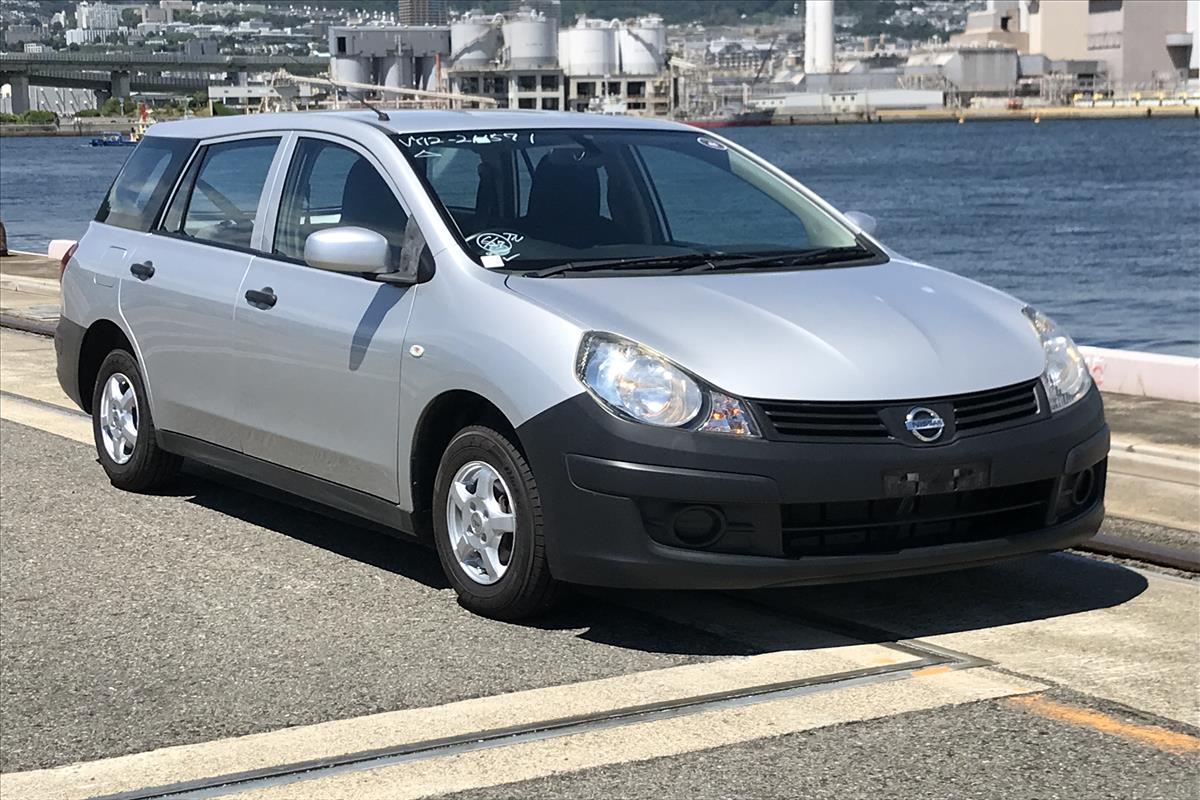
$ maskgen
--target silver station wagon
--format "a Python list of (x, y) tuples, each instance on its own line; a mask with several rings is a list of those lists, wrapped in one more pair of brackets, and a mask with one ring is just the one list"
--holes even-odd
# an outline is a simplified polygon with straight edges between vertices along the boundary
[(64, 269), (57, 345), (61, 386), (92, 417), (100, 462), (117, 488), (149, 492), (169, 480), (188, 457), (368, 519), (435, 546), (446, 574), (467, 609), (513, 619), (547, 609), (568, 585), (734, 590), (930, 572), (1067, 547), (1091, 536), (1101, 524), (1109, 438), (1100, 396), (1073, 341), (1045, 315), (1015, 299), (967, 279), (906, 260), (876, 240), (866, 214), (840, 213), (787, 175), (725, 138), (676, 123), (581, 114), (485, 111), (354, 111), (190, 120), (155, 125), (131, 155)]

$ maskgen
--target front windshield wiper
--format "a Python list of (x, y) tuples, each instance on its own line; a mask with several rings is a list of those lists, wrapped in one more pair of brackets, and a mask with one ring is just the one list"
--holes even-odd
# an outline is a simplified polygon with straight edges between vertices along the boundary
[(521, 272), (525, 277), (549, 277), (568, 272), (582, 272), (609, 269), (631, 269), (673, 267), (684, 269), (699, 266), (712, 265), (714, 259), (721, 259), (725, 255), (719, 253), (692, 252), (672, 255), (603, 259), (567, 262), (544, 268)]
[(779, 266), (783, 267), (827, 265), (840, 262), (856, 260), (874, 255), (871, 251), (859, 244), (839, 247), (827, 247), (791, 253), (768, 254), (711, 260), (707, 263), (682, 267), (677, 273), (691, 273), (750, 266)]
[(859, 244), (849, 246), (820, 248), (789, 253), (755, 254), (720, 252), (696, 252), (659, 256), (604, 259), (568, 262), (545, 268), (521, 272), (526, 277), (549, 277), (571, 272), (582, 272), (602, 270), (632, 270), (670, 268), (673, 273), (686, 274), (737, 268), (747, 266), (804, 266), (823, 265), (869, 257), (873, 252)]

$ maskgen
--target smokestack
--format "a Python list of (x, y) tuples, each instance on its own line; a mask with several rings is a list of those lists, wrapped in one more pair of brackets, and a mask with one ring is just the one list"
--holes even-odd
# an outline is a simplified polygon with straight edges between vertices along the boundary
[(833, 71), (834, 49), (833, 0), (806, 0), (806, 20), (805, 63), (806, 73), (829, 73)]

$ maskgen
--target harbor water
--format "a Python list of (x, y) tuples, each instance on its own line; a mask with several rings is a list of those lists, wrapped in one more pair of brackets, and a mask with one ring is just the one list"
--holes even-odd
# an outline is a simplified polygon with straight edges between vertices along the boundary
[[(977, 122), (960, 125), (908, 123), (724, 129), (723, 133), (773, 161), (840, 208), (865, 211), (879, 219), (878, 236), (905, 256), (988, 283), (1043, 308), (1084, 344), (1200, 356), (1200, 124), (1191, 119), (1133, 120), (1056, 120), (1033, 123)], [(88, 139), (0, 137), (0, 218), (7, 226), (10, 248), (42, 252), (51, 238), (79, 238), (129, 149), (88, 147)]]

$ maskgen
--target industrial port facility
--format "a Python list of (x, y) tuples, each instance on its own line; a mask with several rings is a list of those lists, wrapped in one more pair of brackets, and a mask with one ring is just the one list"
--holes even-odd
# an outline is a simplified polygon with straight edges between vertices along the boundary
[[(400, 0), (389, 13), (306, 6), (308, 17), (279, 17), (283, 6), (160, 0), (156, 6), (79, 2), (73, 15), (56, 14), (73, 46), (65, 53), (45, 44), (46, 28), (6, 21), (0, 63), (0, 111), (19, 115), (38, 108), (67, 119), (118, 98), (176, 111), (195, 93), (205, 93), (211, 107), (192, 112), (218, 113), (335, 107), (365, 99), (392, 105), (519, 108), (667, 117), (709, 125), (887, 118), (888, 114), (950, 118), (989, 113), (1054, 109), (1180, 113), (1200, 107), (1200, 0), (979, 0), (955, 5), (936, 0), (911, 4), (910, 13), (929, 19), (939, 13), (945, 36), (920, 39), (881, 33), (869, 37), (850, 33), (861, 5), (822, 0), (795, 2), (792, 14), (736, 27), (669, 22), (654, 13), (628, 19), (564, 18), (561, 0), (529, 0), (490, 4), (486, 11), (440, 0)], [(272, 28), (273, 19), (289, 20), (286, 28)]]

